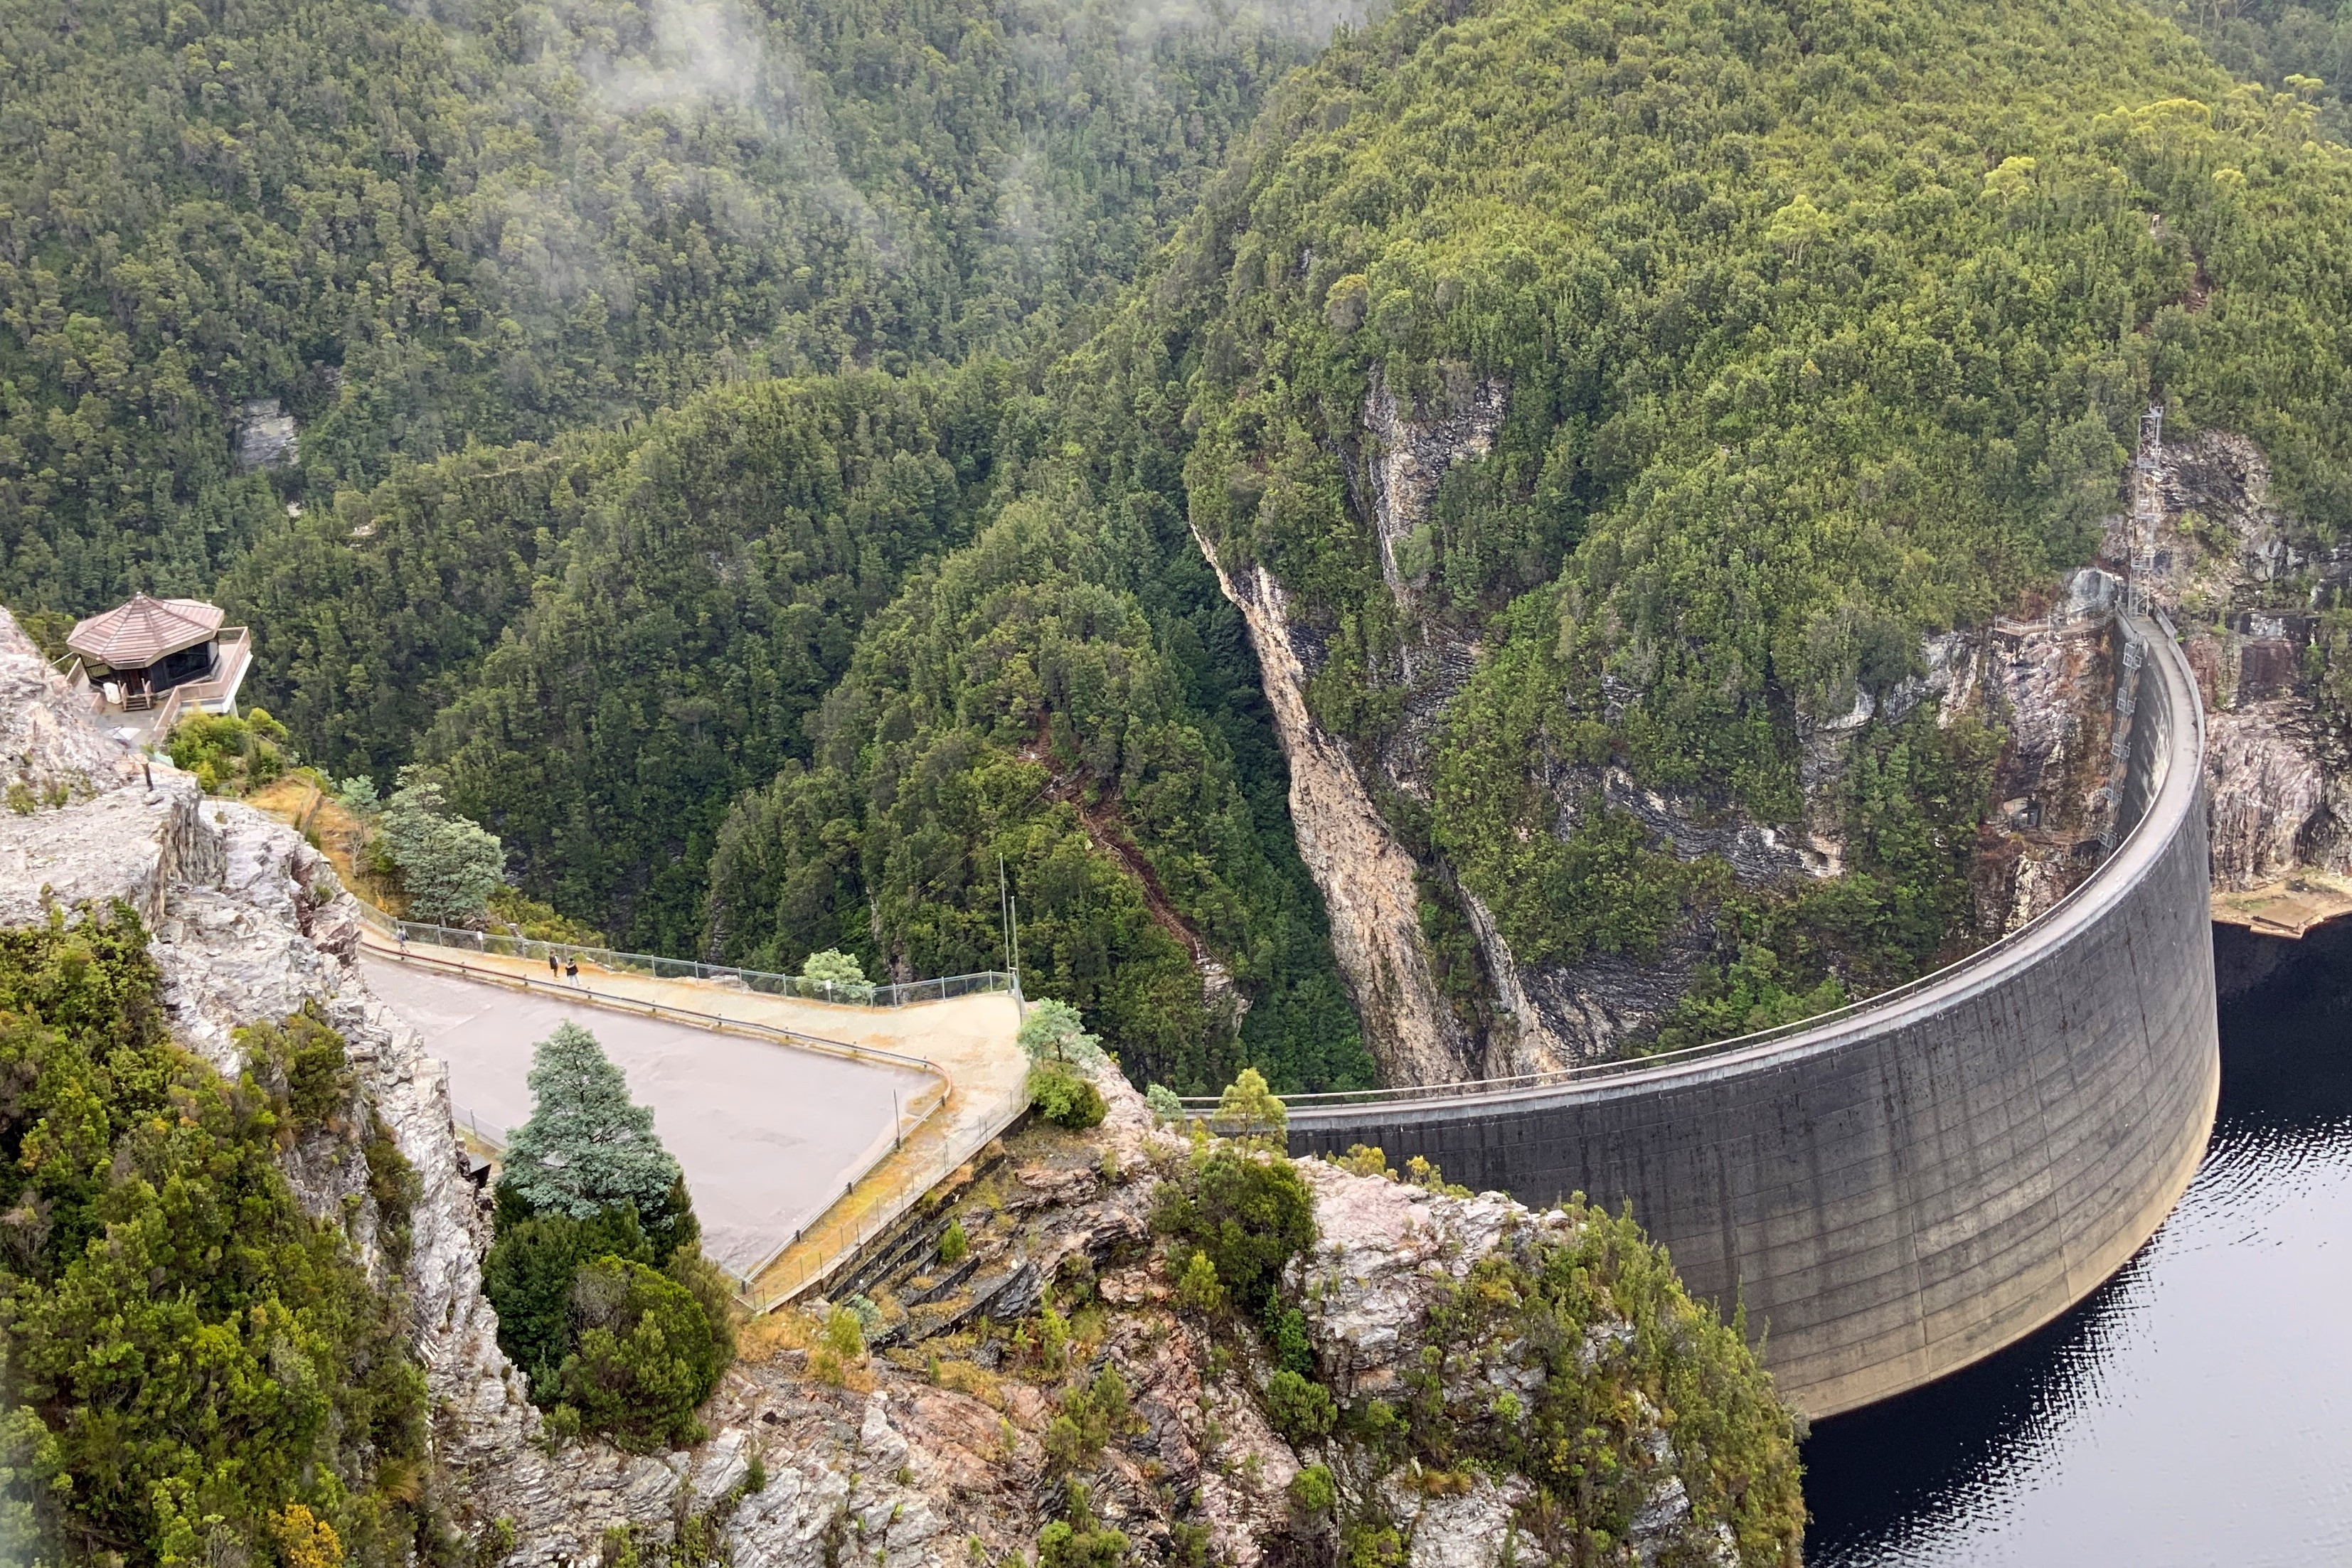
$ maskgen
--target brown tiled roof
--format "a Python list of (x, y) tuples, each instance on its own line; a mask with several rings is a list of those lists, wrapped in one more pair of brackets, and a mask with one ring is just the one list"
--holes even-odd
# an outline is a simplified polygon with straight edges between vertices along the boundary
[(143, 669), (170, 654), (213, 639), (225, 616), (217, 606), (190, 599), (156, 599), (141, 592), (120, 607), (79, 622), (67, 638), (68, 648), (92, 663), (118, 669)]

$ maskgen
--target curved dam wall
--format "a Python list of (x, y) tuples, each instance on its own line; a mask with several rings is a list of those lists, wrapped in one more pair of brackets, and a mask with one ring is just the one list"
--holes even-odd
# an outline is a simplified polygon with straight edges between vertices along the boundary
[(2141, 653), (2118, 816), (2129, 828), (2105, 863), (2056, 909), (1958, 966), (1801, 1029), (1548, 1087), (1463, 1089), (1440, 1097), (1292, 1108), (1292, 1153), (1341, 1152), (1359, 1142), (1440, 1163), (1449, 1179), (1546, 1204), (1575, 1192), (1633, 1214), (1670, 1252), (1688, 1288), (1727, 1312), (1742, 1301), (1783, 1396), (1817, 1417), (1874, 1402), (1958, 1369), (2033, 1331), (2079, 1301), (2128, 1259), (2168, 1214), (2203, 1154), (2216, 1107), (2220, 1075), (2198, 692), (2172, 637), (2151, 622), (2129, 619), (2121, 630)]

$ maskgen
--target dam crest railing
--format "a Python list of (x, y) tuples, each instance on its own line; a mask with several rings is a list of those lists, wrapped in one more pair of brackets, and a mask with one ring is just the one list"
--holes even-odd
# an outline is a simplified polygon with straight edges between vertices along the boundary
[[(1285, 1094), (1282, 1102), (1294, 1116), (1318, 1110), (1499, 1096), (1631, 1077), (1750, 1051), (1880, 1011), (1980, 968), (1995, 967), (2014, 950), (2026, 945), (2103, 887), (2102, 873), (2138, 840), (2153, 812), (2144, 809), (2102, 859), (2100, 866), (2051, 906), (2008, 933), (1952, 963), (1873, 995), (1802, 1019), (1705, 1044), (1642, 1056), (1587, 1063), (1517, 1075), (1367, 1090)], [(1186, 1096), (1181, 1100), (1188, 1114), (1203, 1118), (1214, 1113), (1218, 1096)], [(2153, 609), (2147, 617), (2157, 635), (2177, 644), (2178, 634), (2168, 614)], [(2120, 626), (2140, 617), (2116, 617)], [(2158, 790), (2147, 791), (2151, 805)]]

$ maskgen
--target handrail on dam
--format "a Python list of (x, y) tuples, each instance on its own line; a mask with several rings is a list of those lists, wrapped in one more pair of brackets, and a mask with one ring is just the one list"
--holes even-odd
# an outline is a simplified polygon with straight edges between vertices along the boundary
[[(2107, 868), (2126, 859), (2154, 813), (2145, 808), (2097, 868), (2047, 909), (1996, 940), (1948, 965), (1871, 996), (1799, 1020), (1718, 1040), (1644, 1056), (1581, 1064), (1524, 1074), (1437, 1083), (1284, 1095), (1284, 1103), (1294, 1117), (1320, 1110), (1499, 1096), (1648, 1073), (1748, 1051), (1873, 1014), (1978, 971), (2000, 967), (2011, 953), (2038, 940), (2046, 930), (2069, 919), (2077, 904), (2096, 897)], [(1219, 1096), (1184, 1096), (1181, 1101), (1190, 1117), (1204, 1118), (1214, 1113)], [(2179, 636), (2168, 614), (2154, 609), (2147, 618), (2168, 643)], [(2201, 708), (2192, 706), (2196, 745), (2189, 756), (2202, 756), (2204, 721)], [(2119, 617), (2127, 637), (2135, 617)]]
[(1577, 1193), (1612, 1211), (1623, 1205), (1670, 1256), (1691, 1294), (1765, 1330), (1762, 1355), (1783, 1396), (1818, 1419), (1915, 1387), (1975, 1362), (2047, 1323), (2113, 1274), (2170, 1213), (2206, 1149), (2220, 1088), (2220, 1059), (2208, 909), (2210, 881), (2199, 688), (2184, 653), (2161, 619), (2122, 615), (2115, 634), (2148, 657), (2117, 659), (2116, 847), (2057, 907), (1960, 962), (1822, 1017), (1683, 1051), (1553, 1073), (1355, 1095), (1297, 1098), (1286, 1137), (1291, 1155), (1337, 1154), (1356, 1142), (1431, 1160), (1455, 1181), (1547, 1206)]
[(942, 1070), (925, 1059), (810, 1034), (781, 1026), (706, 1013), (636, 998), (625, 997), (572, 983), (549, 982), (529, 976), (481, 968), (432, 954), (402, 949), (384, 955), (404, 964), (419, 964), (475, 981), (508, 985), (523, 990), (712, 1030), (718, 1032), (740, 1033), (821, 1053), (872, 1061), (932, 1074), (946, 1082)]

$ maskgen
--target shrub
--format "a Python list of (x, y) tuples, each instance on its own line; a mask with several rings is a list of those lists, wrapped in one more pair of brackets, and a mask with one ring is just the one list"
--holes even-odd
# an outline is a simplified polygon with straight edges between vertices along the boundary
[(1177, 1123), (1185, 1119), (1185, 1113), (1180, 1098), (1173, 1091), (1155, 1082), (1148, 1086), (1145, 1092), (1147, 1104), (1156, 1118), (1163, 1123)]
[(1068, 1320), (1048, 1304), (1034, 1318), (1016, 1330), (1014, 1343), (1016, 1351), (1037, 1368), (1049, 1374), (1059, 1374), (1066, 1364), (1070, 1333)]
[(1048, 1473), (1064, 1474), (1093, 1463), (1108, 1442), (1136, 1428), (1137, 1424), (1132, 1412), (1129, 1390), (1115, 1367), (1107, 1364), (1089, 1384), (1067, 1395), (1062, 1411), (1050, 1425), (1044, 1442)]
[(529, 940), (575, 947), (600, 948), (606, 945), (605, 934), (586, 923), (565, 915), (543, 901), (532, 897), (513, 885), (503, 883), (492, 891), (488, 903), (488, 914)]
[(836, 949), (826, 949), (810, 954), (803, 966), (802, 978), (811, 982), (835, 986), (864, 987), (866, 978), (860, 961), (854, 956)]
[(1351, 1522), (1343, 1532), (1340, 1560), (1344, 1568), (1402, 1568), (1408, 1558), (1401, 1534), (1393, 1526), (1367, 1520)]
[(462, 925), (480, 917), (503, 880), (504, 854), (501, 841), (472, 821), (448, 813), (439, 784), (403, 769), (403, 783), (383, 809), (377, 846), (400, 883), (410, 917), (432, 923)]
[(1079, 1010), (1065, 1001), (1048, 998), (1031, 1004), (1015, 1038), (1033, 1061), (1049, 1061), (1090, 1068), (1105, 1061), (1098, 1037), (1085, 1030)]
[(1213, 1313), (1222, 1310), (1225, 1303), (1225, 1294), (1212, 1260), (1205, 1251), (1192, 1250), (1181, 1271), (1176, 1299), (1181, 1307), (1204, 1313)]
[(1280, 1304), (1279, 1298), (1269, 1298), (1265, 1324), (1268, 1342), (1277, 1367), (1311, 1377), (1316, 1369), (1315, 1356), (1303, 1313), (1297, 1309)]
[(1129, 1542), (1121, 1532), (1100, 1526), (1092, 1511), (1088, 1488), (1073, 1483), (1065, 1519), (1049, 1522), (1040, 1533), (1038, 1543), (1038, 1568), (1118, 1568), (1126, 1562)]
[(1337, 1419), (1337, 1403), (1328, 1388), (1297, 1373), (1286, 1369), (1276, 1371), (1268, 1379), (1265, 1398), (1267, 1416), (1274, 1427), (1294, 1445), (1328, 1436)]
[(603, 1258), (579, 1272), (570, 1301), (579, 1332), (576, 1349), (562, 1365), (562, 1399), (578, 1411), (584, 1428), (604, 1433), (619, 1447), (639, 1452), (700, 1440), (704, 1431), (693, 1414), (716, 1385), (724, 1364), (704, 1309), (686, 1289), (652, 1268), (617, 1256)]
[(1225, 1087), (1213, 1120), (1218, 1128), (1236, 1136), (1280, 1139), (1286, 1127), (1286, 1106), (1272, 1092), (1263, 1074), (1255, 1068), (1244, 1068), (1234, 1082)]
[(938, 1249), (938, 1258), (940, 1264), (951, 1267), (961, 1262), (969, 1251), (969, 1238), (960, 1219), (952, 1219), (940, 1237)]
[(349, 1067), (342, 1038), (328, 1025), (313, 1002), (280, 1023), (260, 1023), (236, 1030), (236, 1041), (245, 1050), (247, 1071), (299, 1131), (320, 1127), (351, 1105), (355, 1090), (356, 1077)]
[(510, 1361), (527, 1375), (536, 1400), (546, 1406), (559, 1397), (561, 1369), (575, 1341), (571, 1300), (580, 1270), (597, 1259), (614, 1256), (646, 1264), (654, 1256), (633, 1208), (623, 1204), (582, 1219), (560, 1213), (502, 1221), (484, 1265), (483, 1291), (499, 1316), (499, 1343)]
[(1154, 1224), (1162, 1233), (1188, 1241), (1208, 1255), (1219, 1281), (1236, 1304), (1254, 1316), (1262, 1314), (1284, 1267), (1313, 1242), (1312, 1195), (1287, 1160), (1223, 1145), (1178, 1179), (1163, 1185), (1155, 1207)]
[(1099, 1125), (1107, 1114), (1107, 1103), (1095, 1085), (1055, 1061), (1047, 1060), (1037, 1062), (1030, 1071), (1027, 1086), (1031, 1103), (1042, 1116), (1057, 1125), (1076, 1130)]
[(300, 1503), (291, 1503), (270, 1518), (271, 1532), (277, 1542), (284, 1568), (342, 1568), (344, 1558), (342, 1544), (331, 1526)]
[(193, 712), (175, 725), (164, 747), (173, 765), (194, 775), (207, 793), (242, 794), (265, 785), (281, 776), (292, 759), (286, 728), (257, 706), (241, 716)]
[(845, 1382), (850, 1368), (866, 1355), (866, 1337), (857, 1315), (845, 1305), (832, 1307), (809, 1357), (809, 1374), (818, 1381), (837, 1387)]
[(703, 1254), (697, 1242), (675, 1247), (662, 1271), (696, 1299), (703, 1310), (722, 1369), (734, 1359), (737, 1344), (734, 1290), (724, 1271)]
[(1300, 1513), (1310, 1516), (1326, 1514), (1336, 1504), (1337, 1493), (1333, 1472), (1326, 1466), (1316, 1464), (1303, 1467), (1293, 1479), (1288, 1489), (1288, 1496), (1293, 1505)]

